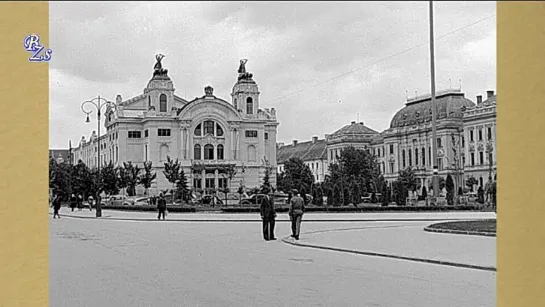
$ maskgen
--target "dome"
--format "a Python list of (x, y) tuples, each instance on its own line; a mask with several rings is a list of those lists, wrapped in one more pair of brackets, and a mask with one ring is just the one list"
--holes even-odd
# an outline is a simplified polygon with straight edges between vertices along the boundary
[(337, 142), (341, 142), (345, 141), (349, 142), (353, 141), (358, 142), (370, 142), (372, 137), (378, 134), (378, 132), (364, 125), (363, 121), (358, 123), (354, 121), (349, 125), (347, 125), (336, 131), (332, 134), (327, 136), (328, 141)]
[[(405, 107), (397, 112), (391, 121), (390, 128), (394, 128), (399, 127), (415, 125), (426, 122), (432, 121), (431, 95), (425, 95), (427, 96), (414, 98), (408, 100)], [(461, 119), (465, 108), (475, 107), (475, 105), (472, 101), (464, 97), (464, 94), (457, 90), (449, 90), (449, 91), (437, 94), (435, 99), (437, 107), (437, 119)]]

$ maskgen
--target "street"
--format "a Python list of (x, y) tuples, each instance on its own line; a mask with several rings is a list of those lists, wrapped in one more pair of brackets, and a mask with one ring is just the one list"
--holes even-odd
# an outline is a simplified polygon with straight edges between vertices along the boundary
[[(495, 306), (496, 288), (496, 273), (492, 272), (384, 258), (372, 257), (293, 246), (282, 242), (281, 238), (290, 235), (288, 222), (278, 222), (276, 229), (277, 241), (266, 242), (262, 239), (260, 222), (214, 222), (148, 221), (77, 219), (64, 216), (59, 220), (50, 220), (50, 307), (71, 306), (105, 307), (124, 306), (403, 306), (433, 307)], [(303, 223), (301, 241), (305, 241), (305, 233), (373, 225), (374, 229), (396, 225), (405, 222), (351, 222)], [(343, 240), (340, 231), (335, 240)]]

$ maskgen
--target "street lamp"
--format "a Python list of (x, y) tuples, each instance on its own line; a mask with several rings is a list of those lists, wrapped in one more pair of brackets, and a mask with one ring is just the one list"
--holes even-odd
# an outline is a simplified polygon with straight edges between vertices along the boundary
[(82, 111), (86, 114), (86, 123), (90, 123), (89, 115), (94, 111), (92, 109), (86, 112), (85, 107), (88, 104), (95, 107), (97, 112), (97, 130), (98, 134), (97, 147), (98, 154), (97, 165), (98, 170), (97, 175), (97, 180), (96, 203), (96, 216), (97, 218), (102, 216), (101, 206), (101, 202), (99, 198), (100, 194), (100, 171), (101, 161), (100, 150), (101, 152), (100, 143), (100, 135), (101, 115), (101, 111), (104, 106), (111, 107), (117, 107), (117, 104), (100, 97), (100, 94), (99, 96), (90, 100), (82, 102), (81, 107)]

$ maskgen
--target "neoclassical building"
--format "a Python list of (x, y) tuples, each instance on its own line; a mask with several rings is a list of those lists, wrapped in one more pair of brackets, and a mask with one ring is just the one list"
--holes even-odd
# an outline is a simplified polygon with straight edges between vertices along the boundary
[[(419, 194), (423, 186), (428, 188), (432, 186), (433, 165), (432, 156), (432, 131), (431, 94), (408, 98), (404, 107), (393, 116), (389, 128), (379, 133), (360, 122), (352, 122), (330, 135), (326, 135), (323, 141), (326, 158), (312, 159), (306, 153), (307, 142), (300, 143), (295, 142), (289, 145), (279, 144), (278, 172), (282, 171), (286, 153), (290, 153), (289, 157), (299, 157), (308, 164), (322, 160), (323, 175), (327, 175), (328, 165), (336, 162), (341, 150), (349, 146), (370, 151), (376, 156), (382, 173), (389, 184), (397, 179), (401, 170), (412, 167), (418, 180)], [(437, 164), (440, 177), (446, 178), (449, 173), (453, 178), (456, 190), (460, 186), (465, 187), (466, 179), (473, 177), (480, 181), (478, 185), (484, 187), (490, 174), (493, 178), (496, 169), (495, 154), (496, 97), (493, 91), (487, 91), (487, 100), (483, 101), (481, 96), (477, 96), (477, 105), (457, 89), (436, 92), (437, 120), (437, 132), (438, 159)]]
[[(275, 109), (260, 108), (259, 90), (252, 73), (246, 72), (245, 64), (248, 60), (241, 60), (237, 79), (232, 89), (230, 102), (215, 96), (213, 88), (207, 85), (204, 89), (204, 95), (189, 101), (176, 95), (174, 85), (161, 63), (163, 56), (158, 55), (153, 75), (141, 94), (124, 101), (119, 94), (116, 99), (116, 106), (106, 110), (105, 117), (106, 134), (100, 137), (101, 155), (101, 164), (105, 165), (112, 161), (115, 166), (120, 166), (129, 161), (142, 167), (144, 162), (151, 161), (158, 177), (150, 189), (150, 194), (155, 194), (163, 190), (173, 188), (162, 173), (167, 157), (180, 160), (188, 181), (189, 187), (198, 190), (230, 188), (234, 192), (241, 185), (251, 189), (260, 185), (267, 168), (271, 169), (271, 183), (276, 186), (276, 137), (278, 124)], [(94, 131), (89, 140), (81, 139), (79, 146), (73, 150), (73, 161), (81, 160), (91, 167), (97, 167), (98, 137)]]

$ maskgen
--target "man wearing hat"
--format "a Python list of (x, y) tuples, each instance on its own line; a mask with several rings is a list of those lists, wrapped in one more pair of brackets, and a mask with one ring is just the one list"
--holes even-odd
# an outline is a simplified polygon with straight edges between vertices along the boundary
[(264, 194), (261, 201), (260, 207), (260, 211), (261, 217), (263, 221), (263, 236), (266, 241), (272, 240), (276, 240), (274, 233), (275, 220), (276, 214), (273, 202), (269, 196), (270, 189), (266, 186), (262, 188), (261, 194)]
[(304, 211), (304, 201), (297, 190), (293, 190), (294, 197), (291, 199), (290, 204), (289, 214), (291, 222), (292, 234), (291, 236), (296, 240), (299, 240), (300, 228), (302, 218)]

